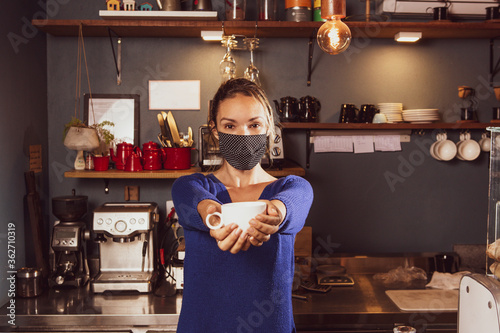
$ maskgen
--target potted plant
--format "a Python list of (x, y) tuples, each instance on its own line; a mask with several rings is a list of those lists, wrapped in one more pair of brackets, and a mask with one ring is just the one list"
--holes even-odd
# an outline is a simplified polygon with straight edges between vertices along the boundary
[(97, 156), (102, 156), (107, 157), (109, 154), (109, 145), (114, 141), (114, 136), (106, 126), (114, 126), (113, 122), (106, 120), (100, 123), (87, 126), (83, 121), (76, 117), (72, 117), (71, 121), (65, 124), (63, 135), (64, 144), (67, 148), (79, 151), (78, 152), (74, 164), (76, 170), (85, 170), (85, 160), (83, 155), (83, 151), (93, 152)]
[(105, 120), (99, 123), (91, 125), (90, 128), (94, 128), (97, 132), (99, 139), (99, 147), (94, 150), (94, 156), (109, 156), (109, 148), (114, 140), (114, 136), (112, 132), (106, 127), (110, 127), (114, 126), (114, 123), (108, 120)]

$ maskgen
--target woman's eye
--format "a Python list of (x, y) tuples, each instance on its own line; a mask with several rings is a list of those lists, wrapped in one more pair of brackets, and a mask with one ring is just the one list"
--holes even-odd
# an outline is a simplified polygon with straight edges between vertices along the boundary
[(235, 126), (231, 124), (228, 124), (224, 125), (224, 128), (229, 129), (233, 129), (234, 127)]
[(262, 125), (260, 123), (256, 123), (249, 126), (252, 128), (258, 128)]

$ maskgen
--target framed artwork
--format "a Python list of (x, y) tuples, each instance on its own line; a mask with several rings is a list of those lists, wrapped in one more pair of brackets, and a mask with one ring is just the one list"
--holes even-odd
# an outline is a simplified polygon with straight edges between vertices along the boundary
[(114, 136), (117, 143), (123, 142), (127, 142), (135, 145), (139, 145), (139, 130), (140, 96), (136, 94), (92, 94), (92, 99), (89, 94), (84, 94), (84, 118), (89, 126), (107, 120), (113, 122), (114, 126), (108, 128)]

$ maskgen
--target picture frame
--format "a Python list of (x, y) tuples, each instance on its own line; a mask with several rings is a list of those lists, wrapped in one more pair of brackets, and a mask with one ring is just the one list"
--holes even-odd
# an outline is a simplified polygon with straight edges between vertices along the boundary
[(84, 94), (84, 118), (88, 126), (107, 120), (112, 121), (115, 125), (109, 128), (110, 132), (114, 135), (116, 143), (127, 142), (134, 145), (139, 145), (139, 124), (140, 102), (140, 95), (134, 94), (94, 94), (90, 95), (91, 94)]

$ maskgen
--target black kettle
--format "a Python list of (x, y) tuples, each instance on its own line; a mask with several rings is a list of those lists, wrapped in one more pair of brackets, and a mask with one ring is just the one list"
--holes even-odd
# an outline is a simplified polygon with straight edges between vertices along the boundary
[(318, 122), (319, 119), (318, 114), (321, 109), (321, 105), (320, 101), (316, 98), (311, 96), (305, 96), (300, 98), (299, 107), (300, 122)]
[(274, 101), (279, 118), (281, 122), (298, 122), (300, 118), (299, 113), (298, 100), (293, 97), (288, 96), (280, 98), (280, 104), (276, 99)]

